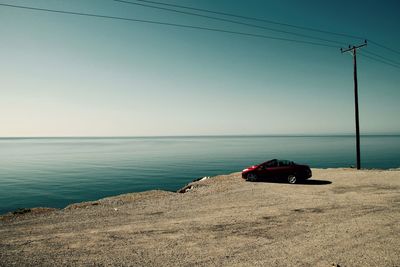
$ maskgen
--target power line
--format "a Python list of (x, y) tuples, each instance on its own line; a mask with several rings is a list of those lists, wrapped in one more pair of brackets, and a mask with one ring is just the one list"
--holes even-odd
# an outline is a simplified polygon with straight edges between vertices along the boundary
[(381, 44), (374, 41), (371, 41), (369, 40), (370, 43), (372, 43), (377, 46), (385, 49), (392, 52), (400, 55), (400, 52), (396, 50)]
[(343, 45), (343, 42), (337, 42), (339, 41), (323, 38), (317, 37), (309, 35), (282, 30), (274, 28), (267, 27), (255, 24), (247, 23), (235, 20), (226, 19), (218, 17), (209, 16), (191, 12), (177, 10), (175, 9), (167, 8), (156, 6), (138, 3), (122, 0), (113, 0), (111, 1), (122, 3), (133, 5), (141, 6), (151, 8), (167, 11), (172, 12), (183, 14), (195, 16), (221, 21), (237, 24), (246, 26), (256, 28), (272, 31), (281, 33), (288, 34), (311, 39), (322, 41), (339, 44), (339, 45)]
[(371, 60), (385, 64), (396, 68), (400, 69), (400, 65), (396, 65), (385, 61), (371, 56), (367, 55), (363, 53), (359, 53), (361, 56)]
[(87, 13), (59, 10), (32, 7), (7, 4), (0, 4), (0, 6), (10, 7), (15, 8), (29, 10), (40, 11), (52, 13), (64, 14), (81, 16), (94, 17), (98, 18), (119, 20), (126, 21), (143, 23), (175, 27), (208, 31), (226, 33), (239, 35), (243, 36), (260, 38), (281, 41), (292, 42), (324, 47), (337, 48), (337, 46), (327, 44), (308, 41), (277, 37), (265, 35), (243, 32), (233, 31), (215, 28), (211, 28), (191, 25), (179, 24), (158, 21), (137, 19), (120, 17)]
[(393, 64), (395, 64), (400, 66), (400, 63), (390, 59), (382, 56), (378, 54), (368, 51), (367, 51), (362, 52), (376, 57), (377, 57), (381, 59), (392, 63)]
[(358, 36), (349, 34), (330, 31), (314, 28), (285, 23), (276, 21), (259, 18), (254, 17), (246, 16), (230, 13), (217, 11), (186, 6), (166, 3), (148, 0), (136, 0), (136, 1), (149, 3), (167, 6), (176, 7), (184, 9), (194, 10), (204, 12), (233, 17), (262, 22), (289, 27), (304, 30), (316, 32), (333, 35), (363, 40), (366, 38)]
[[(177, 7), (183, 9), (193, 10), (203, 12), (215, 14), (232, 17), (255, 21), (267, 23), (282, 26), (309, 31), (338, 36), (356, 39), (360, 40), (364, 40), (367, 38), (359, 36), (345, 33), (336, 32), (315, 28), (302, 26), (271, 20), (247, 16), (240, 15), (231, 13), (217, 11), (213, 10), (198, 8), (181, 5), (172, 4), (149, 0), (136, 0), (136, 1), (154, 4), (172, 7)], [(400, 51), (394, 49), (373, 40), (367, 39), (369, 43), (392, 52), (400, 55)]]

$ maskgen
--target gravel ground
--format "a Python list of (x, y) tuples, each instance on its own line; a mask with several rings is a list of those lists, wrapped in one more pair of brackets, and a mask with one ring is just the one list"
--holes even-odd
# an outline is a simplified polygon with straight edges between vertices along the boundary
[(313, 169), (313, 179), (303, 184), (292, 185), (283, 183), (247, 182), (240, 178), (240, 172), (191, 183), (191, 189), (183, 193), (152, 191), (122, 195), (85, 203), (73, 204), (61, 210), (49, 209), (33, 209), (29, 212), (18, 214), (10, 214), (0, 217), (0, 266), (209, 266), (396, 266), (400, 266), (400, 170)]

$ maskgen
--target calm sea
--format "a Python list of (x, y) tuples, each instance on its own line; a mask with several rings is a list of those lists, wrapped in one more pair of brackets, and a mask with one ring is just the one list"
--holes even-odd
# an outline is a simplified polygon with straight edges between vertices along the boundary
[[(153, 189), (176, 190), (196, 178), (240, 171), (247, 166), (262, 162), (272, 158), (290, 159), (300, 163), (305, 163), (315, 167), (348, 167), (355, 164), (355, 141), (353, 136), (314, 136), (310, 137), (256, 136), (252, 137), (174, 137), (90, 138), (0, 138), (0, 214), (20, 208), (41, 206), (54, 207), (64, 207), (71, 203), (92, 200), (123, 193)], [(362, 166), (366, 168), (400, 168), (400, 136), (361, 136), (362, 152)]]

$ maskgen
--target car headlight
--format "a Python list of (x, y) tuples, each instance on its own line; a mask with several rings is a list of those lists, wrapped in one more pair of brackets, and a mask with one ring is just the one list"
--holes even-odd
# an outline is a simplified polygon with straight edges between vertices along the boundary
[(246, 169), (242, 170), (242, 172), (248, 171), (247, 167)]

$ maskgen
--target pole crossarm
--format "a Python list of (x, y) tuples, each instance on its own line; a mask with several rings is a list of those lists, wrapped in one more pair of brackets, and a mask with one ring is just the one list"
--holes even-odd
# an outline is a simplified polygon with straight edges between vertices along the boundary
[(367, 46), (367, 40), (365, 40), (363, 44), (357, 46), (353, 46), (349, 45), (350, 46), (346, 49), (341, 48), (340, 51), (341, 49), (341, 53), (345, 53), (351, 51), (355, 51), (355, 50), (365, 46)]

